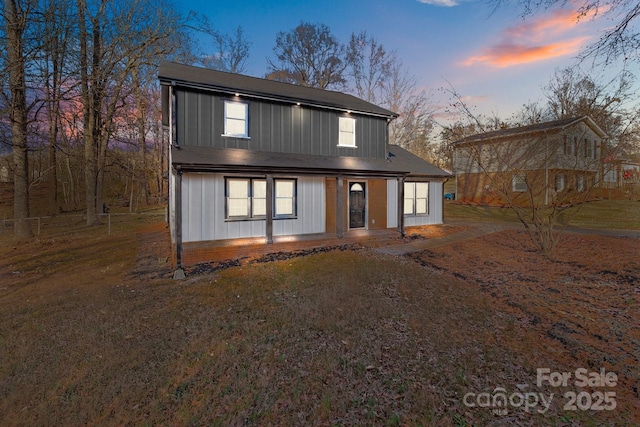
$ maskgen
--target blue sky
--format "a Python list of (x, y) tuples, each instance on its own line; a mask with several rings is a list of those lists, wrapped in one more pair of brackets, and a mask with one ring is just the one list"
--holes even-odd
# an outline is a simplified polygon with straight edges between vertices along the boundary
[(546, 85), (556, 69), (573, 64), (580, 49), (596, 40), (606, 21), (585, 19), (578, 21), (574, 10), (569, 8), (547, 11), (522, 19), (517, 10), (506, 8), (494, 12), (485, 2), (477, 0), (389, 0), (296, 1), (282, 0), (276, 2), (249, 0), (222, 1), (182, 0), (179, 6), (184, 10), (194, 10), (207, 16), (219, 31), (231, 33), (240, 25), (251, 45), (246, 74), (262, 77), (267, 71), (267, 57), (272, 56), (277, 32), (292, 30), (302, 21), (327, 25), (340, 41), (347, 42), (351, 33), (365, 31), (388, 50), (396, 50), (410, 74), (415, 76), (419, 84), (434, 93), (433, 102), (443, 108), (448, 100), (439, 89), (450, 84), (480, 113), (495, 114), (507, 118), (525, 103), (542, 99), (541, 88)]

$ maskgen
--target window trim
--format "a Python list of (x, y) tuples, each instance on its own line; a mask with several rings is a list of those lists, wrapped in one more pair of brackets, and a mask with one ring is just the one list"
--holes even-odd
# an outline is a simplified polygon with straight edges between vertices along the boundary
[[(297, 209), (298, 189), (298, 185), (297, 178), (274, 178), (273, 203), (273, 219), (297, 219)], [(292, 214), (279, 214), (277, 211), (278, 190), (277, 192), (279, 182), (293, 182), (293, 195), (290, 197), (292, 201)], [(283, 199), (286, 197), (282, 197)]]
[[(356, 139), (356, 124), (357, 122), (355, 117), (338, 116), (338, 140), (337, 147), (353, 148), (357, 148)], [(352, 144), (345, 144), (341, 143), (341, 138), (342, 132), (340, 128), (341, 121), (348, 120), (353, 123), (353, 132), (351, 132), (352, 138)]]
[[(247, 102), (237, 100), (225, 99), (223, 102), (223, 124), (224, 128), (221, 136), (231, 138), (250, 139), (249, 132), (249, 103)], [(245, 130), (243, 134), (233, 134), (228, 132), (228, 127), (227, 120), (229, 119), (227, 115), (227, 108), (228, 104), (243, 105), (245, 110), (244, 119)], [(241, 120), (236, 118), (230, 118), (236, 120)]]
[[(254, 197), (254, 182), (259, 181), (267, 182), (264, 178), (250, 177), (235, 177), (231, 176), (224, 178), (225, 182), (225, 221), (239, 221), (262, 220), (266, 219), (266, 215), (254, 215), (254, 205), (253, 201)], [(229, 212), (230, 191), (229, 182), (232, 181), (245, 181), (247, 186), (247, 209), (248, 215), (239, 216), (241, 215), (231, 216)]]
[[(255, 182), (264, 182), (266, 186), (266, 179), (262, 177), (230, 176), (224, 176), (225, 186), (224, 192), (225, 208), (224, 219), (229, 222), (238, 221), (245, 221), (266, 220), (266, 214), (262, 215), (257, 215), (254, 210), (255, 186)], [(273, 205), (273, 220), (286, 219), (297, 219), (298, 205), (298, 178), (274, 178), (273, 199), (270, 201)], [(244, 216), (230, 216), (229, 211), (229, 202), (230, 198), (229, 189), (229, 181), (245, 181), (248, 187), (247, 194), (247, 209), (248, 215)], [(293, 183), (292, 210), (292, 214), (277, 214), (277, 191), (278, 183), (284, 181)], [(261, 197), (258, 199), (266, 200), (266, 197)]]
[[(429, 181), (404, 181), (403, 215), (411, 217), (424, 217), (429, 216), (429, 202), (430, 196)], [(417, 197), (418, 185), (416, 184), (422, 184), (426, 185), (426, 198), (421, 197)], [(418, 201), (424, 199), (425, 201), (425, 212), (418, 212)], [(412, 200), (412, 212), (408, 213), (406, 211), (406, 203), (408, 200)], [(410, 196), (412, 197), (407, 197), (409, 192), (407, 190), (407, 185), (411, 185), (412, 190)]]

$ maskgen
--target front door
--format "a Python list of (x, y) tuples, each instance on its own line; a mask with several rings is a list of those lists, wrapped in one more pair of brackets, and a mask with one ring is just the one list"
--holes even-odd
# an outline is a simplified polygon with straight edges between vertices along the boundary
[(349, 228), (362, 228), (365, 226), (366, 216), (366, 197), (365, 190), (367, 185), (363, 182), (349, 182)]

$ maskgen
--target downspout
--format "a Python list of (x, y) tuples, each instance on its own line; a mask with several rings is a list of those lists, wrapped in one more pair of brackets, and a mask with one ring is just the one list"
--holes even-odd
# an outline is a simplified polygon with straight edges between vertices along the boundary
[(398, 230), (403, 238), (405, 236), (404, 219), (404, 182), (406, 177), (403, 176), (398, 179), (398, 207), (397, 205), (398, 213)]
[(176, 231), (175, 229), (176, 247), (176, 269), (173, 276), (174, 279), (185, 279), (185, 274), (182, 265), (183, 246), (182, 243), (182, 180), (183, 172), (180, 166), (176, 167), (177, 175), (175, 193), (175, 223)]

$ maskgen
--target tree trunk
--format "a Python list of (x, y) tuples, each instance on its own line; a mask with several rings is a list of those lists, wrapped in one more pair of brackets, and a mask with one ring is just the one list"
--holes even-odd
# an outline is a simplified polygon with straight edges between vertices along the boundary
[(14, 233), (17, 238), (27, 238), (32, 236), (31, 226), (27, 219), (30, 215), (29, 194), (29, 177), (27, 135), (27, 110), (26, 93), (24, 45), (23, 35), (24, 29), (24, 20), (18, 15), (18, 8), (15, 0), (5, 0), (4, 4), (6, 44), (11, 99), (9, 115), (11, 123), (14, 167)]

